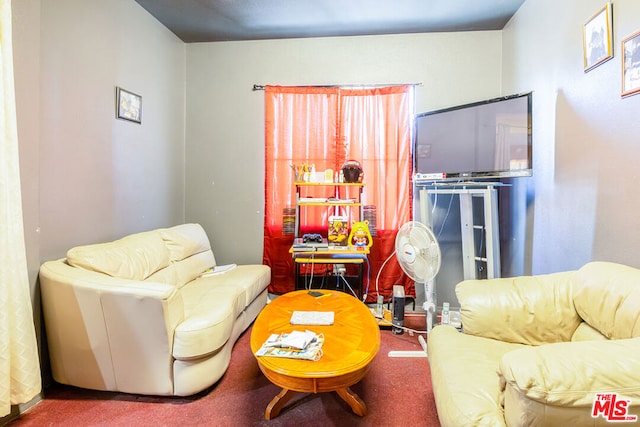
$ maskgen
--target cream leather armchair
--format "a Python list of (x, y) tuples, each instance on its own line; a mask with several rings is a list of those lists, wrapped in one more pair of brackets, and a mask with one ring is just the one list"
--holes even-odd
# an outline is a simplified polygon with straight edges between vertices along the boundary
[(608, 425), (617, 417), (640, 418), (640, 270), (614, 263), (592, 262), (575, 271), (527, 277), (464, 281), (456, 286), (464, 332), (459, 332), (451, 326), (441, 325), (434, 328), (427, 340), (430, 367), (438, 414), (443, 426), (565, 426)]

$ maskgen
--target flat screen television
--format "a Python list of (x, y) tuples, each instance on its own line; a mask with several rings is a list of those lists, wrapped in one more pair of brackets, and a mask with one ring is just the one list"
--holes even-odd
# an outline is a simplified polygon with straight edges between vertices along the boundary
[(433, 181), (461, 181), (479, 179), (493, 179), (532, 176), (532, 92), (529, 92), (417, 114), (414, 123), (414, 137), (415, 179)]

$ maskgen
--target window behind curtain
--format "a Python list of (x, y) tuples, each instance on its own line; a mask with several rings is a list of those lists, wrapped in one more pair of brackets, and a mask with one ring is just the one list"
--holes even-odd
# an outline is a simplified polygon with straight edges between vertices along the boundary
[[(265, 91), (265, 138), (266, 160), (264, 248), (263, 262), (272, 268), (271, 292), (284, 293), (294, 289), (293, 262), (288, 252), (294, 236), (282, 234), (283, 208), (295, 207), (295, 191), (292, 164), (314, 164), (319, 172), (328, 169), (339, 170), (345, 160), (358, 160), (364, 169), (365, 203), (375, 205), (377, 212), (377, 232), (369, 258), (370, 264), (368, 294), (367, 301), (375, 301), (377, 294), (375, 281), (381, 266), (394, 251), (396, 231), (411, 217), (411, 124), (413, 100), (412, 86), (398, 86), (369, 89), (350, 89), (307, 87), (288, 87), (266, 86)], [(407, 295), (415, 296), (414, 284), (406, 277), (393, 257), (385, 266), (380, 278), (379, 292), (389, 299), (394, 284), (402, 284)], [(318, 226), (302, 230), (306, 232), (319, 231), (326, 235), (326, 214), (320, 209), (306, 218), (307, 223)], [(326, 188), (317, 188), (318, 196), (326, 196)]]

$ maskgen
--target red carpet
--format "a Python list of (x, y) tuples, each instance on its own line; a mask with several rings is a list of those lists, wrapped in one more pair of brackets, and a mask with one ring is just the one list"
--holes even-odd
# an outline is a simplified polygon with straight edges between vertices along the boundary
[[(13, 421), (9, 426), (174, 426), (328, 426), (439, 426), (432, 390), (427, 358), (390, 358), (387, 353), (392, 350), (421, 350), (416, 336), (394, 335), (388, 330), (381, 330), (381, 347), (365, 378), (351, 388), (367, 403), (368, 413), (363, 417), (357, 416), (335, 393), (299, 394), (290, 401), (278, 417), (268, 421), (264, 418), (265, 407), (280, 390), (269, 382), (260, 371), (249, 347), (250, 328), (240, 338), (234, 347), (229, 369), (220, 381), (212, 387), (197, 395), (185, 398), (142, 396), (119, 393), (90, 391), (56, 384), (45, 390), (45, 399), (21, 415), (20, 419)], [(424, 317), (416, 318), (407, 317), (407, 326), (424, 330)]]

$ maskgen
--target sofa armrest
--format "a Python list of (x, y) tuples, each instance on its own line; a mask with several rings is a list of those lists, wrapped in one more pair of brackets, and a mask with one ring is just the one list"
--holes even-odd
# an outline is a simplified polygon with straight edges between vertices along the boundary
[(41, 280), (47, 286), (53, 287), (63, 285), (67, 285), (79, 289), (86, 289), (87, 291), (106, 292), (117, 292), (157, 297), (158, 298), (169, 298), (175, 291), (175, 286), (171, 284), (156, 282), (150, 282), (127, 279), (109, 276), (109, 275), (72, 266), (66, 263), (64, 259), (44, 262), (39, 271)]
[(181, 293), (176, 291), (161, 299), (151, 295), (133, 294), (128, 292), (113, 292), (103, 293), (100, 299), (105, 326), (109, 341), (109, 350), (118, 390), (130, 393), (172, 395), (174, 391), (173, 370), (173, 358), (174, 336), (176, 328), (184, 319), (183, 303)]
[(507, 353), (502, 357), (499, 370), (501, 386), (505, 393), (505, 416), (513, 417), (522, 421), (538, 423), (541, 417), (546, 417), (544, 425), (548, 425), (554, 415), (572, 414), (586, 420), (591, 420), (591, 409), (598, 393), (618, 393), (618, 399), (631, 399), (632, 404), (636, 409), (640, 403), (640, 358), (635, 356), (640, 353), (640, 338), (619, 340), (566, 342), (519, 349)]
[[(162, 283), (146, 282), (115, 278), (106, 275), (69, 266), (62, 260), (45, 262), (40, 269), (40, 279), (44, 317), (53, 375), (58, 382), (98, 390), (117, 390), (135, 393), (152, 389), (149, 383), (155, 381), (155, 391), (161, 389), (166, 394), (171, 394), (171, 354), (173, 342), (173, 332), (185, 315), (181, 296), (174, 286)], [(123, 382), (135, 388), (122, 387)]]
[(515, 343), (538, 345), (547, 343), (569, 341), (573, 333), (581, 321), (573, 305), (573, 294), (572, 279), (575, 272), (561, 272), (545, 275), (463, 281), (456, 286), (456, 294), (461, 306), (461, 318), (465, 333)]

